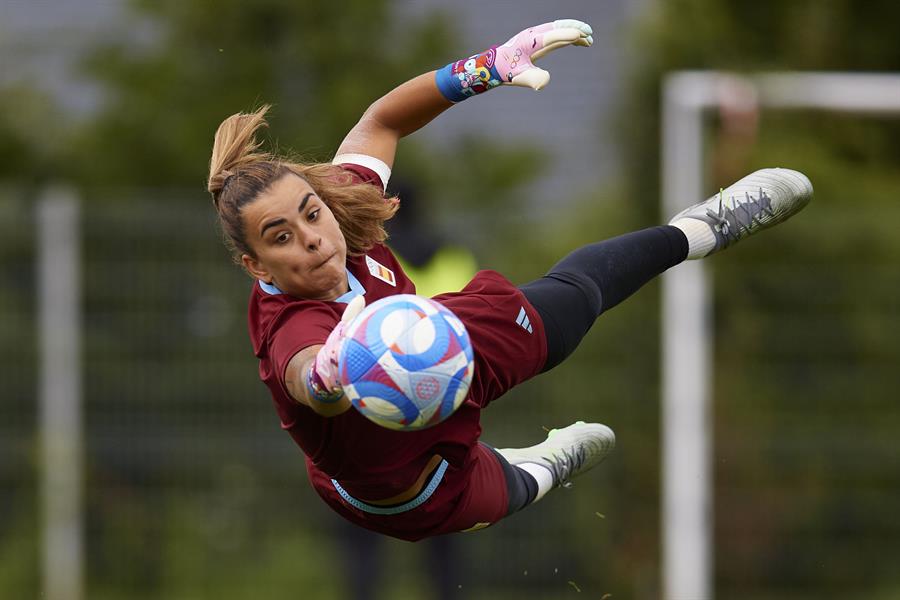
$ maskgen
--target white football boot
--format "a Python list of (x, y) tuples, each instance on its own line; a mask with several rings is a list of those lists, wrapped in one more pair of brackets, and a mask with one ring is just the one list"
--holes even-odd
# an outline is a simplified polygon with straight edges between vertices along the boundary
[(602, 461), (615, 445), (615, 436), (612, 430), (604, 425), (579, 421), (567, 427), (551, 430), (544, 442), (531, 447), (502, 449), (497, 450), (511, 465), (521, 465), (529, 463), (543, 467), (552, 474), (552, 487), (569, 487), (573, 478), (589, 470)]
[(800, 172), (782, 168), (767, 168), (751, 173), (707, 200), (696, 204), (675, 215), (668, 223), (685, 231), (691, 245), (690, 258), (698, 258), (715, 253), (761, 230), (771, 227), (788, 219), (806, 206), (812, 198), (813, 188), (809, 179)]

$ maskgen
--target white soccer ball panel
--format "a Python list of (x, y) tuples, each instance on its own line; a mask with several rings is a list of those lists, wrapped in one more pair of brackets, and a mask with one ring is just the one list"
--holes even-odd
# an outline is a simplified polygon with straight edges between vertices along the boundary
[(395, 421), (399, 421), (403, 419), (403, 413), (396, 405), (389, 401), (377, 397), (369, 396), (360, 399), (364, 406), (364, 411), (372, 415), (385, 419)]
[(426, 317), (413, 324), (407, 333), (407, 342), (409, 342), (409, 349), (403, 349), (407, 354), (420, 354), (428, 349), (435, 343), (436, 333), (434, 323), (431, 319)]
[(444, 313), (444, 318), (447, 322), (453, 329), (456, 333), (459, 338), (467, 338), (467, 332), (461, 320), (451, 313), (447, 312), (448, 313)]
[[(471, 379), (461, 379), (459, 387), (457, 389), (453, 404), (454, 410), (458, 408), (463, 402), (468, 394)], [(474, 365), (471, 364), (469, 373), (473, 369)]]
[(419, 319), (418, 315), (412, 309), (399, 309), (390, 313), (381, 323), (379, 332), (379, 336), (386, 346), (390, 346), (397, 342), (398, 338), (401, 338), (409, 327)]
[(382, 417), (377, 414), (369, 412), (363, 412), (362, 414), (371, 421), (385, 428), (397, 431), (401, 431), (410, 430), (410, 426), (401, 424), (398, 420), (387, 419)]

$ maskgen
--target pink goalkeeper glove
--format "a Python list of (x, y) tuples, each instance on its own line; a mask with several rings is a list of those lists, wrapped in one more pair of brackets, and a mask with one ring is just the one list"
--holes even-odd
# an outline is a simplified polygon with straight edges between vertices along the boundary
[(566, 45), (591, 46), (593, 42), (591, 26), (583, 22), (571, 19), (565, 19), (532, 27), (517, 34), (501, 46), (494, 46), (479, 54), (449, 64), (436, 72), (436, 84), (444, 96), (452, 102), (458, 102), (502, 84), (515, 85), (540, 90), (549, 82), (550, 76), (548, 72), (535, 66), (533, 61), (558, 48)]
[(347, 305), (339, 323), (334, 328), (318, 352), (314, 363), (308, 371), (306, 382), (311, 397), (321, 402), (330, 403), (338, 401), (343, 395), (343, 391), (337, 381), (339, 355), (345, 339), (345, 333), (350, 323), (365, 308), (365, 300), (363, 296), (357, 296)]

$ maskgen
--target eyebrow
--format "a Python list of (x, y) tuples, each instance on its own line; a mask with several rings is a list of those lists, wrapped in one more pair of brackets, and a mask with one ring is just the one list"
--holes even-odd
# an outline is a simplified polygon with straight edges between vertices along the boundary
[[(269, 229), (286, 223), (286, 219), (282, 218), (278, 218), (265, 224), (261, 229), (260, 233), (260, 237), (264, 236), (265, 232)], [(314, 196), (314, 192), (308, 192), (301, 201), (298, 207), (298, 213), (302, 213), (310, 198)]]

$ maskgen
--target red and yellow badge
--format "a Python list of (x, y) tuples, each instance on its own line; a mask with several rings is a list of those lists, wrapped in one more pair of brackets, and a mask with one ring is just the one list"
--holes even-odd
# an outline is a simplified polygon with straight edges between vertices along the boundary
[(366, 254), (365, 258), (368, 269), (371, 275), (395, 287), (396, 287), (396, 280), (394, 272), (390, 269), (379, 263), (367, 255)]

